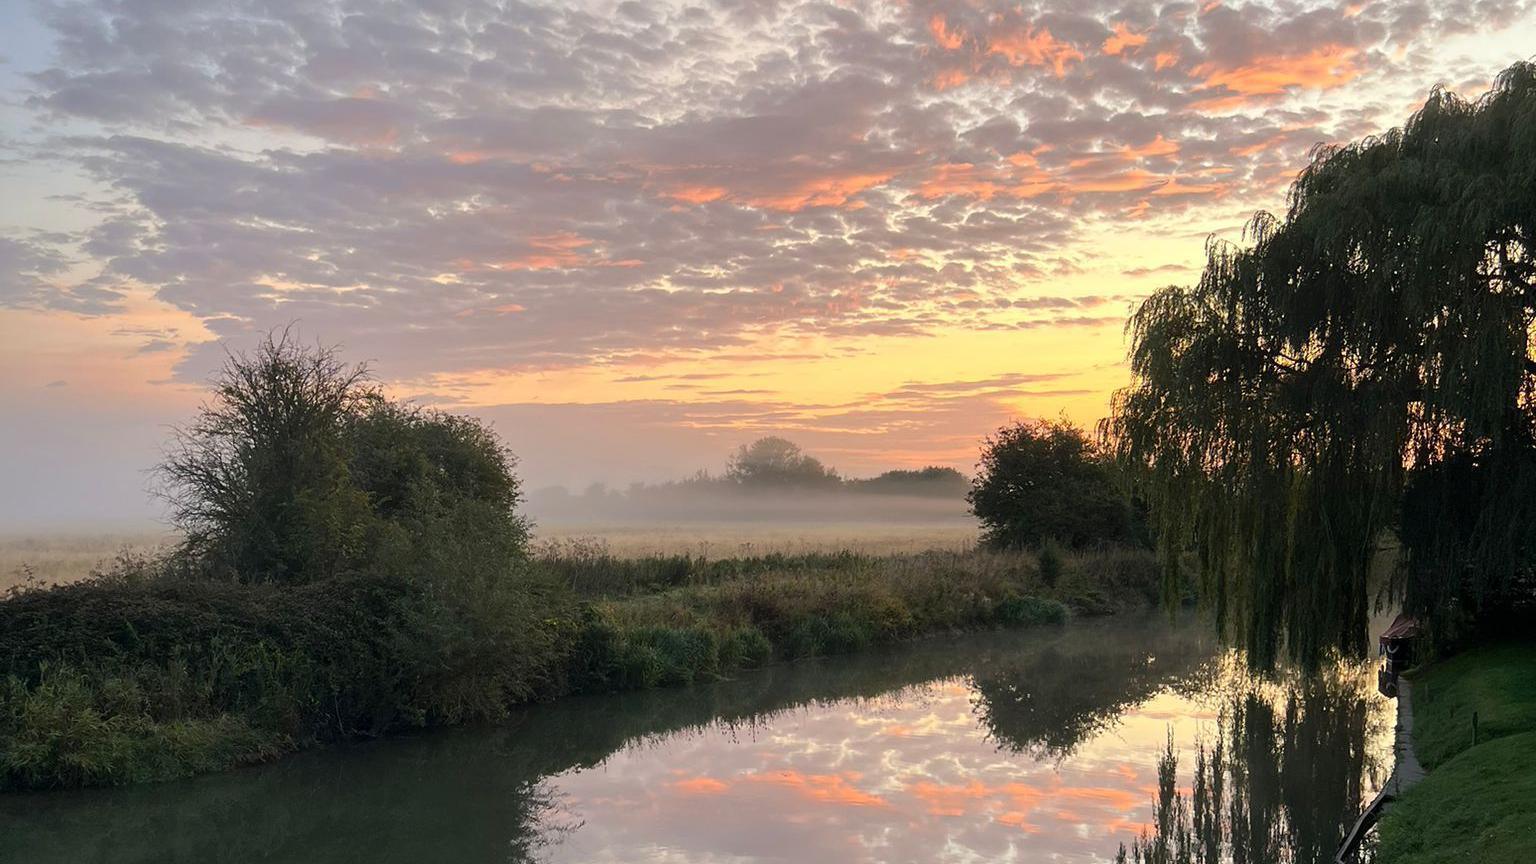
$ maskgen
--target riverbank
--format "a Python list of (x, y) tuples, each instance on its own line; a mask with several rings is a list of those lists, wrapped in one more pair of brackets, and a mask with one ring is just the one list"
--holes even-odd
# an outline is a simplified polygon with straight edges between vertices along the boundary
[[(1155, 780), (1153, 754), (1171, 714), (1205, 713), (1206, 694), (1226, 691), (1231, 679), (1210, 669), (1232, 670), (1207, 624), (1190, 617), (1177, 626), (1155, 610), (1050, 627), (935, 636), (851, 655), (785, 663), (689, 687), (573, 697), (518, 709), (505, 723), (397, 736), (391, 740), (308, 751), (253, 769), (119, 789), (0, 796), (0, 861), (39, 864), (163, 864), (167, 861), (366, 861), (370, 864), (514, 861), (566, 862), (772, 858), (783, 861), (839, 861), (860, 855), (859, 843), (901, 826), (903, 860), (993, 858), (999, 845), (1015, 843), (1023, 859), (1097, 860), (1119, 835), (1116, 818), (1150, 819), (1144, 788)], [(1087, 794), (1036, 814), (1037, 834), (996, 819), (1027, 787), (1042, 797), (1080, 788)], [(1327, 753), (1344, 755), (1359, 744), (1350, 736), (1332, 736)], [(896, 857), (883, 842), (863, 855), (871, 860)], [(753, 835), (769, 845), (742, 846)], [(1305, 801), (1330, 801), (1307, 790)]]
[(1428, 774), (1391, 806), (1380, 822), (1378, 860), (1386, 864), (1430, 864), (1455, 861), (1520, 862), (1536, 860), (1536, 642), (1524, 641), (1484, 645), (1413, 672), (1413, 745)]
[(518, 579), (481, 582), (356, 576), (293, 587), (187, 581), (145, 561), (76, 585), (20, 592), (0, 604), (0, 790), (129, 784), (167, 779), (274, 759), (295, 750), (418, 728), (503, 720), (514, 706), (579, 693), (642, 689), (706, 680), (779, 660), (856, 651), (936, 632), (1057, 624), (1072, 614), (1098, 614), (1145, 605), (1157, 595), (1157, 571), (1149, 552), (1109, 550), (1041, 560), (1031, 553), (942, 552), (884, 557), (848, 553), (718, 559), (657, 556), (639, 561), (580, 555), (530, 561)]

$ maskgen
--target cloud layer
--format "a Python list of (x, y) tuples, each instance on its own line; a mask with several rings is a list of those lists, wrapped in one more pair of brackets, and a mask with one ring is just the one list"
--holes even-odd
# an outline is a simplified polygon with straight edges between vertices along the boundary
[[(1129, 299), (1198, 256), (1200, 234), (1282, 201), (1282, 190), (1314, 144), (1377, 132), (1434, 83), (1483, 85), (1502, 63), (1450, 46), (1475, 34), (1516, 45), (1532, 28), (1525, 1), (1193, 3), (966, 4), (728, 0), (698, 3), (549, 3), (455, 0), (418, 4), (253, 0), (41, 2), (33, 12), (53, 42), (35, 61), (15, 70), (9, 110), (27, 125), (3, 141), (12, 179), (56, 172), (82, 191), (32, 199), (39, 224), (0, 225), (0, 308), (112, 317), (143, 295), (202, 325), (156, 346), (179, 349), (179, 378), (197, 380), (221, 353), (213, 338), (240, 340), (289, 321), (386, 363), (390, 376), (446, 398), (445, 382), (552, 370), (612, 369), (611, 381), (658, 362), (770, 353), (798, 340), (856, 347), (933, 333), (1115, 328)], [(1179, 238), (1162, 260), (1125, 260), (1117, 237)], [(756, 400), (738, 380), (709, 396)]]

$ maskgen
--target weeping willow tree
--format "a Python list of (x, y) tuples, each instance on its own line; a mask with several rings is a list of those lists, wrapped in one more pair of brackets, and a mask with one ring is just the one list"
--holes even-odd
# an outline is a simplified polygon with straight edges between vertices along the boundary
[(1536, 520), (1536, 414), (1533, 410), (1532, 326), (1536, 297), (1536, 66), (1523, 62), (1504, 71), (1491, 91), (1473, 103), (1437, 89), (1403, 128), (1346, 146), (1319, 148), (1291, 187), (1284, 217), (1261, 213), (1250, 222), (1241, 247), (1213, 242), (1197, 285), (1164, 289), (1145, 300), (1130, 320), (1132, 385), (1118, 393), (1103, 432), (1117, 456), (1143, 476), (1170, 579), (1186, 552), (1197, 559), (1202, 591), (1224, 630), (1264, 667), (1284, 653), (1311, 666), (1333, 651), (1356, 657), (1365, 650), (1372, 549), (1387, 532), (1397, 531), (1408, 554), (1392, 585), (1408, 610), (1447, 621), (1478, 621), (1528, 596)]

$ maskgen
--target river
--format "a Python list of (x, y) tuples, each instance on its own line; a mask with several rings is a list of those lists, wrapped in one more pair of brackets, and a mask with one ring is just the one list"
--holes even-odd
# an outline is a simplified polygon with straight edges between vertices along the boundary
[(1172, 625), (1161, 615), (1078, 623), (1034, 631), (937, 638), (863, 655), (782, 665), (706, 686), (575, 699), (526, 709), (498, 727), (437, 732), (294, 756), (272, 765), (155, 786), (0, 797), (0, 862), (172, 862), (742, 862), (1106, 861), (1155, 819), (1159, 761), (1170, 741), (1178, 758), (1177, 785), (1189, 801), (1199, 746), (1224, 751), (1221, 823), (1243, 839), (1221, 857), (1242, 862), (1321, 861), (1390, 770), (1392, 703), (1375, 695), (1368, 666), (1338, 667), (1311, 678), (1255, 679), (1198, 624)]

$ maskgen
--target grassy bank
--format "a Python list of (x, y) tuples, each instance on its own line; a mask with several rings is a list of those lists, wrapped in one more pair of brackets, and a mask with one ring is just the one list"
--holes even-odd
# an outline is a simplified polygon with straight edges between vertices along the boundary
[[(1379, 860), (1387, 864), (1434, 864), (1438, 862), (1523, 862), (1536, 860), (1536, 641), (1499, 643), (1472, 649), (1414, 673), (1414, 745), (1429, 774), (1388, 811), (1380, 826)], [(1478, 718), (1476, 744), (1473, 739), (1473, 714)]]
[(138, 562), (91, 581), (20, 592), (0, 602), (0, 789), (111, 785), (159, 780), (267, 760), (295, 749), (431, 726), (497, 721), (518, 704), (579, 692), (626, 690), (688, 683), (783, 659), (853, 651), (937, 631), (1059, 622), (1073, 609), (1090, 613), (1146, 604), (1156, 594), (1157, 576), (1149, 554), (1135, 550), (1059, 556), (1044, 567), (1032, 553), (942, 553), (883, 557), (854, 554), (773, 555), (714, 560), (680, 555), (630, 559), (567, 551), (523, 564), (516, 578), (350, 576), (296, 586), (213, 582), (186, 577), (164, 562)]

